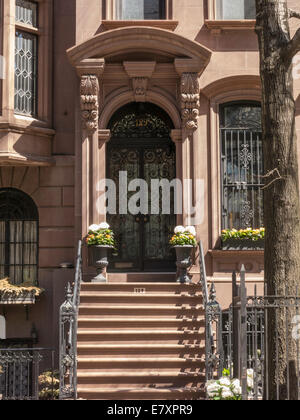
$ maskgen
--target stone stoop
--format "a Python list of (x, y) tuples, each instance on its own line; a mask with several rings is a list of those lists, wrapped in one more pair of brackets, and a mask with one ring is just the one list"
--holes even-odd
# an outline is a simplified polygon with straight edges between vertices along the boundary
[(205, 325), (201, 286), (196, 284), (184, 285), (173, 283), (137, 283), (82, 284), (78, 323), (78, 399), (111, 400), (188, 400), (204, 398), (205, 366)]

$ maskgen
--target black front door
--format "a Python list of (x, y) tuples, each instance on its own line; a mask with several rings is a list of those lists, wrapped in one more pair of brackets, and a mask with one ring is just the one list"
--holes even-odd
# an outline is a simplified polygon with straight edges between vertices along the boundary
[[(117, 242), (117, 250), (112, 257), (110, 265), (111, 271), (175, 271), (175, 256), (173, 251), (169, 246), (169, 240), (176, 224), (176, 216), (174, 212), (174, 190), (170, 188), (170, 214), (163, 214), (168, 212), (162, 211), (162, 190), (159, 191), (155, 201), (160, 204), (156, 212), (151, 212), (151, 204), (154, 196), (151, 187), (151, 180), (166, 180), (171, 181), (176, 178), (176, 156), (174, 143), (168, 137), (169, 127), (165, 127), (164, 137), (149, 137), (154, 135), (153, 124), (149, 123), (150, 119), (145, 110), (145, 103), (142, 108), (135, 104), (133, 105), (134, 115), (130, 114), (132, 108), (128, 108), (130, 119), (126, 113), (126, 122), (123, 136), (113, 136), (107, 147), (107, 178), (114, 181), (117, 188), (117, 214), (109, 214), (107, 219), (115, 233)], [(127, 191), (131, 182), (140, 179), (146, 182), (148, 194), (147, 200), (148, 207), (138, 213), (132, 213), (130, 204), (139, 190), (139, 187), (133, 191)], [(128, 118), (134, 123), (132, 127), (138, 129), (128, 133)], [(162, 134), (162, 119), (158, 118), (156, 122), (159, 126), (158, 136)], [(128, 188), (120, 187), (120, 176)], [(124, 211), (124, 200), (127, 201), (128, 212)], [(151, 105), (151, 123), (154, 119), (153, 108)], [(144, 137), (136, 137), (141, 133)], [(139, 209), (141, 203), (137, 202)]]

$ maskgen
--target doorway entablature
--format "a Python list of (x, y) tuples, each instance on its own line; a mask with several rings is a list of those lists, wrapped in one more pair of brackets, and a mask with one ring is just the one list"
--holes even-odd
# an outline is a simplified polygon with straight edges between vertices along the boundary
[[(102, 33), (83, 43), (68, 50), (69, 60), (76, 69), (80, 79), (81, 148), (79, 165), (82, 178), (82, 220), (81, 233), (85, 236), (89, 225), (103, 221), (104, 217), (98, 214), (97, 203), (99, 195), (96, 186), (100, 179), (105, 179), (105, 148), (110, 135), (107, 125), (110, 118), (117, 109), (129, 102), (151, 102), (159, 106), (168, 113), (174, 124), (175, 130), (171, 137), (176, 140), (177, 162), (177, 172), (181, 178), (194, 179), (194, 144), (197, 138), (198, 121), (200, 105), (200, 88), (199, 79), (211, 58), (211, 51), (195, 42), (173, 33), (161, 29), (136, 27), (119, 29)], [(144, 53), (147, 53), (147, 59), (142, 59)], [(183, 215), (183, 222), (189, 223)], [(150, 60), (152, 53), (154, 58)]]

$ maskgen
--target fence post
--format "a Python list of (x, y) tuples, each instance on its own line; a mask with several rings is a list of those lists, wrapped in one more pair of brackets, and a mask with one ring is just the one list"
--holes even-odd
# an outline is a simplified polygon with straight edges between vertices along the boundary
[(239, 292), (239, 288), (237, 284), (237, 276), (235, 270), (232, 275), (232, 336), (233, 356), (232, 360), (233, 364), (233, 378), (240, 378), (240, 365), (239, 344), (239, 305), (240, 301)]
[(240, 278), (240, 323), (240, 337), (239, 341), (240, 345), (239, 344), (240, 350), (239, 348), (240, 354), (240, 378), (242, 389), (242, 396), (243, 400), (248, 400), (247, 377), (247, 293), (245, 275), (245, 269), (244, 264), (241, 269)]
[(60, 399), (71, 399), (75, 397), (74, 376), (74, 371), (76, 367), (76, 356), (74, 352), (75, 350), (73, 345), (73, 341), (76, 334), (76, 330), (75, 326), (76, 320), (76, 308), (73, 303), (73, 292), (69, 283), (67, 287), (66, 300), (60, 307), (60, 338), (59, 349), (60, 353), (59, 357), (60, 369)]

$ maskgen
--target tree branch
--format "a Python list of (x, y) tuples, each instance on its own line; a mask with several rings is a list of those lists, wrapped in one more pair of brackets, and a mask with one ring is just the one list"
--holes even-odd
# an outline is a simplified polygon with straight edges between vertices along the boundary
[(290, 9), (288, 10), (289, 16), (289, 18), (296, 18), (300, 19), (300, 12), (295, 11), (295, 10)]
[(300, 50), (300, 27), (296, 32), (294, 36), (291, 40), (283, 50), (282, 52), (283, 54), (283, 58), (288, 62), (289, 66), (294, 57)]

